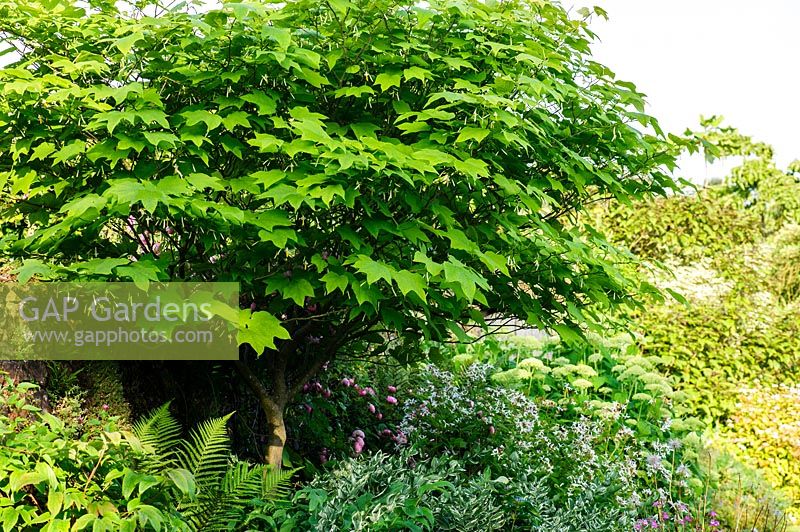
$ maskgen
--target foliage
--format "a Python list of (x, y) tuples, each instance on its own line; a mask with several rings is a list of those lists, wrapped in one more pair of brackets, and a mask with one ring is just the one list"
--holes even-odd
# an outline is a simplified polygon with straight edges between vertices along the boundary
[[(800, 389), (783, 387), (764, 387), (745, 390), (740, 393), (735, 414), (723, 428), (719, 437), (720, 446), (745, 464), (762, 472), (765, 480), (777, 488), (778, 492), (788, 501), (800, 501), (800, 420)], [(793, 512), (798, 517), (795, 508)]]
[(127, 466), (136, 458), (137, 452), (116, 428), (114, 418), (92, 416), (78, 424), (69, 424), (28, 404), (25, 391), (32, 389), (28, 384), (13, 385), (10, 380), (5, 380), (0, 391), (0, 479), (0, 522), (5, 532), (13, 530), (98, 530), (186, 530), (187, 526), (175, 509), (174, 501), (179, 497), (180, 486), (167, 469), (163, 474), (143, 475), (133, 480), (134, 471)]
[(703, 257), (735, 253), (734, 248), (754, 242), (759, 238), (759, 219), (751, 212), (741, 212), (735, 200), (713, 189), (704, 189), (693, 195), (682, 195), (629, 205), (612, 203), (594, 210), (600, 226), (612, 242), (623, 245), (641, 258), (660, 261), (672, 259), (684, 264), (693, 262)]
[[(200, 14), (186, 4), (163, 10), (158, 4), (95, 2), (90, 9), (62, 0), (0, 3), (2, 37), (20, 56), (0, 72), (0, 184), (10, 204), (1, 217), (0, 254), (24, 261), (19, 278), (129, 280), (143, 285), (154, 280), (224, 280), (240, 282), (243, 296), (239, 339), (256, 355), (273, 348), (278, 354), (238, 365), (266, 412), (274, 432), (269, 457), (280, 456), (282, 413), (290, 397), (339, 351), (357, 341), (410, 355), (420, 336), (445, 340), (465, 321), (484, 323), (484, 315), (514, 316), (537, 326), (552, 326), (568, 337), (583, 325), (597, 325), (599, 308), (633, 301), (640, 287), (613, 266), (614, 251), (596, 231), (570, 221), (586, 204), (601, 197), (636, 198), (665, 193), (674, 184), (664, 169), (674, 165), (673, 151), (653, 118), (645, 114), (643, 95), (590, 57), (589, 10), (574, 19), (560, 5), (549, 2), (416, 1), (402, 0), (228, 4)], [(388, 345), (378, 331), (389, 331), (397, 341)]]
[(329, 472), (314, 479), (295, 495), (289, 519), (282, 522), (282, 530), (316, 530), (321, 531), (342, 530), (365, 531), (422, 530), (445, 530), (462, 531), (503, 530), (507, 519), (496, 500), (497, 483), (484, 475), (470, 475), (465, 472), (461, 463), (446, 456), (422, 461), (418, 457), (405, 452), (393, 456), (378, 452), (361, 459), (352, 459), (339, 463)]
[[(729, 463), (716, 478), (719, 507), (727, 523), (736, 530), (765, 527), (780, 529), (797, 514), (794, 482), (797, 459), (779, 439), (793, 430), (781, 416), (790, 407), (777, 390), (798, 383), (799, 326), (797, 301), (797, 209), (800, 193), (794, 165), (785, 172), (776, 169), (770, 148), (743, 136), (732, 128), (718, 128), (708, 139), (710, 158), (736, 155), (745, 157), (722, 187), (701, 190), (695, 198), (672, 197), (647, 205), (636, 205), (626, 213), (624, 207), (611, 207), (604, 224), (613, 229), (621, 223), (625, 228), (617, 236), (630, 245), (637, 245), (640, 231), (648, 232), (651, 218), (659, 218), (659, 226), (669, 229), (657, 234), (654, 243), (638, 248), (645, 253), (652, 249), (663, 251), (656, 257), (672, 269), (672, 277), (662, 274), (651, 276), (658, 288), (675, 290), (686, 298), (688, 305), (669, 301), (632, 312), (640, 332), (643, 353), (660, 358), (659, 369), (674, 377), (677, 388), (688, 393), (690, 407), (714, 426), (713, 442)], [(670, 233), (685, 220), (684, 205), (700, 202), (706, 211), (728, 214), (698, 219), (702, 227), (682, 240)], [(738, 238), (737, 224), (749, 232), (746, 239)], [(788, 513), (785, 506), (779, 499), (790, 500)], [(717, 235), (716, 243), (703, 235)]]
[(754, 140), (749, 136), (743, 134), (733, 127), (723, 125), (724, 117), (716, 115), (709, 117), (700, 117), (701, 131), (695, 131), (687, 130), (686, 134), (694, 146), (702, 150), (708, 163), (723, 157), (738, 156), (751, 156), (768, 160), (772, 159), (774, 152), (773, 148), (767, 144)]
[(779, 229), (786, 222), (800, 223), (800, 180), (798, 180), (796, 162), (791, 163), (785, 171), (778, 168), (774, 160), (774, 151), (772, 147), (762, 142), (755, 141), (750, 137), (742, 134), (734, 127), (722, 126), (723, 118), (718, 115), (707, 119), (701, 119), (702, 130), (698, 132), (687, 131), (689, 145), (702, 148), (708, 161), (735, 156), (740, 158), (741, 164), (733, 169), (725, 181), (726, 189), (739, 197), (742, 206), (760, 218), (761, 230), (765, 233), (771, 233)]
[(791, 224), (783, 227), (775, 236), (773, 243), (774, 249), (771, 255), (769, 277), (772, 291), (786, 302), (796, 301), (800, 295), (800, 226)]
[(690, 394), (693, 407), (708, 420), (724, 419), (736, 410), (737, 391), (740, 386), (756, 385), (789, 384), (800, 378), (797, 362), (800, 351), (800, 324), (795, 311), (776, 308), (774, 300), (732, 294), (721, 301), (694, 304), (689, 307), (674, 305), (653, 308), (637, 316), (640, 328), (648, 334), (642, 345), (645, 352), (659, 356), (664, 360), (663, 369), (677, 378), (680, 388)]
[(561, 416), (577, 417), (588, 416), (612, 421), (616, 431), (625, 426), (635, 429), (637, 439), (657, 441), (683, 437), (704, 427), (698, 420), (687, 416), (686, 393), (674, 390), (674, 381), (659, 372), (660, 357), (642, 355), (630, 337), (621, 336), (605, 341), (595, 337), (591, 342), (578, 344), (548, 343), (538, 347), (520, 339), (507, 339), (502, 342), (500, 352), (506, 355), (505, 359), (494, 363), (510, 369), (493, 375), (493, 379), (521, 389), (531, 396), (556, 403), (561, 410)]
[(102, 408), (97, 416), (88, 417), (68, 401), (58, 408), (64, 419), (27, 404), (26, 393), (32, 386), (25, 383), (16, 386), (7, 379), (0, 391), (0, 464), (3, 480), (0, 484), (0, 524), (5, 530), (122, 530), (236, 530), (249, 520), (246, 510), (255, 508), (262, 512), (271, 506), (269, 501), (286, 495), (287, 482), (293, 471), (267, 472), (264, 465), (254, 466), (242, 462), (230, 463), (224, 418), (210, 420), (196, 429), (187, 441), (179, 438), (181, 430), (165, 406), (134, 425), (133, 433), (118, 430), (116, 417), (109, 417)]
[[(703, 480), (697, 462), (698, 437), (693, 431), (703, 427), (697, 421), (677, 415), (682, 397), (665, 389), (670, 380), (657, 375), (651, 360), (632, 354), (630, 342), (595, 343), (590, 346), (571, 346), (510, 338), (502, 341), (486, 340), (458, 350), (442, 348), (449, 371), (432, 365), (404, 370), (377, 366), (362, 375), (358, 363), (330, 369), (331, 375), (354, 375), (365, 395), (355, 392), (352, 383), (330, 382), (331, 389), (309, 383), (306, 401), (313, 396), (313, 413), (330, 403), (342, 425), (324, 424), (335, 433), (329, 439), (350, 442), (340, 451), (332, 449), (319, 474), (295, 497), (294, 506), (277, 515), (275, 528), (344, 529), (399, 527), (398, 522), (411, 519), (404, 507), (435, 465), (438, 472), (447, 462), (461, 471), (459, 478), (448, 478), (452, 485), (414, 504), (433, 513), (413, 523), (424, 530), (448, 529), (449, 523), (441, 514), (462, 508), (459, 499), (478, 496), (463, 494), (450, 500), (450, 493), (463, 493), (465, 478), (486, 482), (481, 507), (502, 512), (506, 530), (630, 530), (638, 521), (654, 519), (679, 531), (688, 520), (713, 522), (713, 517), (704, 515)], [(397, 404), (383, 406), (385, 430), (378, 432), (376, 417), (359, 401), (380, 398), (388, 381)], [(607, 380), (599, 387), (572, 386), (578, 378), (590, 379), (601, 376)], [(461, 523), (462, 530), (492, 529), (480, 519), (473, 524)], [(663, 511), (653, 512), (654, 502), (671, 513), (668, 522), (663, 520)], [(298, 416), (309, 420), (313, 416), (301, 404)], [(366, 383), (375, 384), (376, 396), (372, 396)], [(364, 444), (353, 450), (362, 431)], [(642, 390), (653, 394), (649, 399), (638, 395)], [(422, 346), (433, 351), (442, 346)]]
[(134, 425), (133, 432), (142, 448), (148, 452), (143, 463), (148, 471), (162, 471), (167, 468), (181, 479), (183, 491), (187, 497), (182, 500), (178, 510), (194, 530), (234, 530), (248, 520), (248, 513), (254, 509), (262, 511), (275, 498), (285, 497), (288, 493), (288, 482), (295, 471), (270, 471), (267, 465), (252, 465), (245, 462), (231, 461), (226, 425), (230, 415), (205, 421), (196, 427), (189, 435), (188, 439), (180, 439), (181, 425), (169, 414), (168, 405), (164, 405)]

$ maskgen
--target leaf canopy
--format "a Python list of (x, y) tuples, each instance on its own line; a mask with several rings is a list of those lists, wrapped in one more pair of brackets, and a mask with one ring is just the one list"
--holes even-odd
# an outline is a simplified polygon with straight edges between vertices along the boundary
[(494, 315), (520, 318), (535, 326), (569, 330), (596, 322), (595, 308), (630, 301), (636, 286), (615, 267), (615, 250), (575, 218), (586, 204), (607, 196), (625, 200), (663, 193), (674, 184), (665, 172), (675, 161), (654, 119), (644, 114), (644, 96), (591, 58), (588, 20), (572, 18), (560, 5), (548, 1), (400, 0), (223, 4), (220, 9), (199, 13), (191, 7), (166, 10), (101, 1), (74, 3), (57, 0), (7, 1), (0, 1), (0, 27), (4, 43), (17, 49), (17, 60), (0, 71), (0, 181), (4, 199), (0, 253), (25, 260), (24, 276), (45, 275), (50, 279), (238, 281), (257, 311), (247, 314), (241, 340), (260, 350), (290, 337), (355, 339), (366, 329), (382, 327), (408, 339), (449, 337), (454, 325)]

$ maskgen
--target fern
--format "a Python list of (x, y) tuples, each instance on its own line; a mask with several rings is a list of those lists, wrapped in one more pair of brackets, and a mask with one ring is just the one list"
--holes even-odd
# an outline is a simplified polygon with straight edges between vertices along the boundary
[(196, 495), (176, 501), (178, 509), (193, 530), (204, 531), (225, 531), (238, 529), (246, 519), (249, 511), (289, 497), (291, 485), (290, 479), (297, 470), (272, 470), (266, 465), (255, 465), (232, 459), (226, 425), (232, 414), (203, 422), (191, 432), (188, 439), (180, 439), (181, 427), (171, 414), (167, 403), (133, 425), (133, 433), (142, 445), (145, 453), (143, 464), (149, 473), (158, 474), (176, 466), (191, 474), (196, 487)]
[(144, 464), (147, 468), (160, 470), (166, 467), (174, 465), (176, 460), (175, 451), (181, 439), (182, 428), (178, 422), (172, 415), (169, 410), (170, 403), (166, 403), (152, 412), (147, 416), (133, 424), (133, 433), (143, 447), (147, 457)]
[(260, 498), (262, 491), (263, 466), (252, 466), (243, 462), (238, 462), (228, 469), (219, 486), (212, 490), (208, 489), (201, 493), (196, 504), (184, 511), (193, 528), (197, 530), (231, 530), (235, 524), (243, 520), (245, 510), (255, 500)]
[(229, 439), (227, 433), (227, 422), (233, 414), (229, 414), (223, 417), (211, 419), (203, 422), (191, 432), (189, 440), (182, 441), (177, 452), (179, 464), (193, 474), (200, 492), (206, 486), (213, 486), (225, 475), (230, 463)]
[(289, 498), (291, 494), (291, 478), (299, 469), (289, 470), (274, 470), (264, 466), (262, 490), (262, 498), (267, 501), (274, 501), (285, 500)]

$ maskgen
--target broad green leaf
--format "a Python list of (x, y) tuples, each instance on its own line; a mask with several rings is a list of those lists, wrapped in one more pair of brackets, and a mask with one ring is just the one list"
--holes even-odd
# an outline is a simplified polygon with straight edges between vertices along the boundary
[(326, 289), (326, 293), (330, 294), (338, 289), (343, 295), (350, 282), (347, 276), (330, 271), (328, 271), (320, 280), (325, 283)]
[(392, 282), (394, 272), (394, 268), (386, 264), (376, 261), (365, 255), (359, 255), (353, 264), (357, 271), (366, 275), (367, 283), (372, 284), (382, 279), (388, 283)]
[(181, 492), (182, 493), (192, 499), (196, 496), (196, 483), (192, 473), (185, 469), (177, 468), (175, 469), (171, 469), (167, 471), (167, 475)]
[[(163, 147), (174, 148), (179, 139), (174, 134), (167, 132), (144, 132), (143, 135), (152, 146), (159, 148)], [(122, 146), (118, 146), (119, 149), (123, 149)]]
[(426, 284), (423, 278), (418, 274), (405, 270), (395, 271), (392, 277), (403, 295), (407, 295), (411, 292), (416, 293), (423, 301), (427, 299), (426, 290)]
[(261, 355), (266, 348), (275, 349), (275, 340), (278, 339), (288, 340), (290, 337), (289, 332), (282, 326), (280, 321), (271, 314), (266, 312), (251, 312), (249, 309), (240, 311), (238, 338), (239, 344), (250, 344), (257, 354)]
[(275, 100), (261, 91), (255, 91), (252, 93), (241, 97), (242, 100), (255, 104), (258, 110), (258, 114), (262, 116), (275, 114), (277, 107)]
[(15, 270), (17, 276), (17, 280), (21, 283), (25, 283), (35, 276), (40, 276), (44, 278), (50, 277), (53, 273), (50, 267), (46, 265), (39, 259), (25, 259), (20, 267)]
[(81, 140), (75, 140), (58, 150), (52, 157), (54, 164), (62, 163), (75, 157), (85, 151), (86, 143)]
[(114, 42), (114, 46), (120, 50), (124, 54), (129, 54), (133, 47), (135, 43), (144, 38), (143, 32), (137, 31), (119, 39)]
[(205, 124), (208, 133), (223, 124), (223, 119), (218, 115), (205, 110), (196, 110), (194, 111), (188, 111), (181, 113), (186, 119), (186, 126), (192, 126), (201, 123)]
[(42, 142), (35, 148), (30, 158), (30, 161), (41, 160), (45, 159), (48, 156), (55, 151), (55, 145), (50, 142)]
[(250, 123), (248, 119), (249, 114), (243, 111), (235, 111), (223, 117), (223, 126), (229, 131), (233, 131), (237, 125), (242, 127), (250, 128)]
[(379, 85), (383, 93), (391, 87), (399, 87), (401, 79), (401, 72), (397, 72), (389, 73), (380, 73), (375, 79), (375, 84)]
[(479, 143), (491, 132), (488, 130), (483, 128), (465, 127), (460, 132), (456, 140), (456, 144), (470, 140), (474, 140)]

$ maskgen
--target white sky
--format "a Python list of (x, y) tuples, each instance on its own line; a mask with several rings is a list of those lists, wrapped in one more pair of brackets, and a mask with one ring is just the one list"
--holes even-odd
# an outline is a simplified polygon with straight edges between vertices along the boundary
[[(596, 17), (591, 25), (602, 41), (593, 46), (595, 58), (616, 72), (619, 78), (634, 82), (640, 90), (648, 95), (649, 113), (657, 117), (665, 131), (681, 133), (688, 127), (699, 128), (699, 115), (724, 115), (727, 124), (737, 127), (743, 133), (773, 145), (780, 167), (800, 156), (800, 83), (800, 0), (570, 0), (563, 5), (588, 6), (598, 5), (609, 12), (609, 22)], [(681, 164), (686, 177), (701, 182), (705, 176), (705, 166), (700, 157)], [(710, 168), (709, 176), (718, 176), (729, 164)]]

